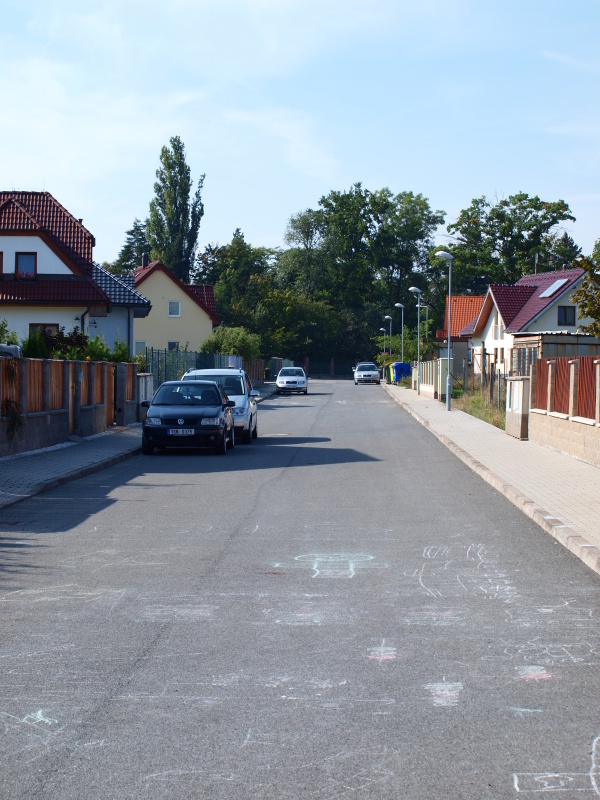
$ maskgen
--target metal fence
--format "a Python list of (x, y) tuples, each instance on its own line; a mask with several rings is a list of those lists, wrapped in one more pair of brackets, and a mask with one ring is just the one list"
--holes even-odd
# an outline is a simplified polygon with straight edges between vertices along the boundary
[(188, 369), (224, 369), (232, 367), (244, 368), (252, 382), (262, 382), (265, 378), (265, 361), (260, 359), (250, 364), (240, 357), (236, 356), (217, 354), (210, 354), (177, 350), (160, 350), (149, 347), (146, 351), (146, 372), (153, 374), (155, 388), (165, 381), (174, 380), (179, 380)]

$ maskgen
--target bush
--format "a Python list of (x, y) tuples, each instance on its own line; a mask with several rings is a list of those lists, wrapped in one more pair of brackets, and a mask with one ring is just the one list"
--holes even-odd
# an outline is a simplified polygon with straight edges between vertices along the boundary
[(84, 352), (84, 357), (92, 361), (113, 361), (110, 349), (103, 338), (97, 335), (92, 339), (90, 339)]
[(18, 339), (17, 335), (15, 331), (8, 331), (8, 324), (6, 318), (0, 320), (0, 344), (9, 344), (18, 345)]

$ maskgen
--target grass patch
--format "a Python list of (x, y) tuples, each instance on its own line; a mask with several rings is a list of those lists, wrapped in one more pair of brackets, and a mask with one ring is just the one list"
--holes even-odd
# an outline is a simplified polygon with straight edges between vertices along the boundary
[(476, 391), (474, 395), (464, 394), (453, 400), (453, 408), (463, 411), (500, 429), (505, 431), (505, 404), (501, 402), (501, 406), (499, 409), (496, 403), (491, 404), (488, 397)]

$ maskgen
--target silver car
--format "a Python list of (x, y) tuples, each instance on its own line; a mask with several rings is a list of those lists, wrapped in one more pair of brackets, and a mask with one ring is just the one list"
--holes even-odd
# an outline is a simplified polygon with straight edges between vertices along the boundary
[(360, 362), (354, 369), (354, 381), (355, 385), (362, 383), (373, 383), (380, 384), (380, 375), (378, 367), (373, 362)]
[(299, 367), (283, 367), (279, 372), (276, 379), (276, 394), (296, 392), (306, 394), (308, 393), (307, 377), (303, 369)]
[(252, 388), (252, 384), (244, 370), (240, 369), (190, 369), (183, 376), (182, 380), (196, 380), (200, 379), (214, 381), (221, 387), (228, 399), (235, 400), (235, 407), (233, 411), (235, 434), (240, 437), (243, 442), (249, 444), (252, 440), (257, 438), (258, 433), (257, 422), (257, 405), (256, 398), (260, 397), (260, 393)]

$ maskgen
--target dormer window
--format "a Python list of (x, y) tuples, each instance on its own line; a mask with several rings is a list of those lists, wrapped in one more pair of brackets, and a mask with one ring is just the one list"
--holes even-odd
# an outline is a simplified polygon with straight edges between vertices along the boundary
[(18, 280), (31, 280), (35, 279), (37, 272), (37, 253), (16, 253), (15, 258), (15, 278)]

